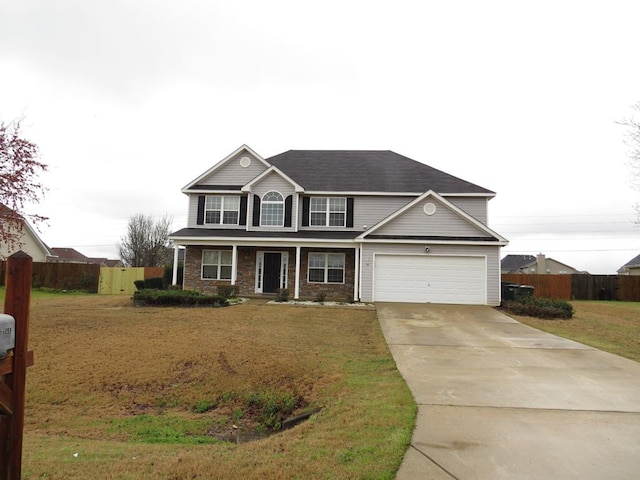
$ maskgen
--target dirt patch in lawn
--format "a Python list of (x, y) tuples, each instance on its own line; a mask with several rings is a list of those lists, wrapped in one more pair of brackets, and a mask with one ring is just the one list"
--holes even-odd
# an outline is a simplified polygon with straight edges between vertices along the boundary
[[(129, 298), (93, 295), (32, 300), (29, 347), (35, 351), (35, 365), (28, 370), (25, 453), (28, 478), (81, 478), (81, 473), (107, 478), (148, 478), (152, 471), (165, 478), (290, 478), (282, 472), (309, 478), (327, 471), (332, 478), (353, 478), (353, 471), (388, 472), (378, 478), (392, 478), (411, 435), (415, 406), (382, 337), (373, 309), (306, 308), (249, 303), (225, 308), (168, 308), (134, 307)], [(237, 445), (222, 449), (219, 440), (241, 443), (280, 430), (282, 423), (299, 416), (308, 421), (260, 442), (258, 449)], [(86, 469), (55, 457), (53, 450), (63, 439), (71, 440), (76, 449), (92, 453), (72, 457), (79, 465), (88, 454)], [(162, 445), (172, 445), (189, 449), (177, 466), (170, 462)], [(125, 457), (131, 453), (131, 445), (150, 461), (143, 466), (133, 465)], [(335, 452), (361, 450), (346, 462)], [(274, 443), (280, 444), (281, 454), (274, 456)], [(270, 467), (255, 469), (255, 462), (263, 462)], [(208, 461), (194, 453), (200, 447)], [(93, 451), (100, 444), (106, 451)]]

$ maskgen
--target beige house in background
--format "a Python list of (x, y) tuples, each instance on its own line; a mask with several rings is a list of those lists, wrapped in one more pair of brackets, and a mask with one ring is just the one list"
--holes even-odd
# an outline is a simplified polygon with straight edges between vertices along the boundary
[(619, 269), (617, 271), (618, 274), (623, 275), (640, 276), (640, 254), (632, 259), (624, 265)]
[(547, 258), (544, 254), (541, 253), (535, 256), (531, 255), (508, 255), (501, 260), (501, 274), (577, 274), (586, 272), (576, 270), (575, 268), (551, 258)]
[(0, 222), (3, 222), (3, 228), (12, 233), (18, 233), (19, 240), (11, 244), (5, 241), (0, 241), (0, 260), (4, 260), (11, 255), (19, 251), (23, 251), (32, 257), (34, 262), (45, 262), (49, 259), (54, 256), (47, 245), (43, 242), (28, 222), (21, 216), (11, 209), (0, 203)]

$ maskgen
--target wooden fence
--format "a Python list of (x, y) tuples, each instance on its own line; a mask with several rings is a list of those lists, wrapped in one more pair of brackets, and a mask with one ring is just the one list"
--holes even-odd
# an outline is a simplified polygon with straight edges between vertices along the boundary
[(630, 301), (640, 301), (640, 276), (612, 275), (592, 275), (586, 274), (564, 275), (507, 274), (502, 274), (502, 282), (524, 285), (530, 285), (534, 287), (534, 296), (570, 300), (607, 300)]
[[(82, 290), (94, 293), (98, 291), (101, 269), (100, 265), (94, 264), (66, 263), (50, 263), (34, 262), (32, 265), (32, 286), (35, 288), (42, 287), (60, 290)], [(164, 272), (164, 267), (144, 267), (144, 278), (162, 277)], [(6, 260), (0, 263), (0, 286), (4, 286), (6, 273)]]

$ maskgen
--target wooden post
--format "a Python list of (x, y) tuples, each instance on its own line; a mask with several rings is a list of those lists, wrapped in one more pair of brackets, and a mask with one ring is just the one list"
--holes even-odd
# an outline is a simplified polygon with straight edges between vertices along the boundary
[(12, 372), (5, 377), (6, 386), (12, 391), (14, 402), (13, 412), (9, 417), (7, 443), (1, 446), (4, 451), (0, 457), (7, 460), (6, 465), (0, 465), (0, 480), (19, 480), (21, 476), (24, 418), (26, 369), (28, 365), (28, 326), (32, 273), (32, 257), (21, 251), (10, 256), (7, 260), (6, 285), (4, 313), (13, 316), (15, 320), (15, 347), (13, 353), (13, 365)]

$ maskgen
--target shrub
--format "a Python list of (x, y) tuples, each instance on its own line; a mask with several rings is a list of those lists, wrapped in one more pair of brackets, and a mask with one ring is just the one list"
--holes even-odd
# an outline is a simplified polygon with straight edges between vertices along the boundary
[(236, 297), (238, 293), (238, 287), (234, 285), (220, 285), (218, 286), (217, 287), (217, 292), (219, 296), (229, 299), (228, 298)]
[(316, 295), (316, 299), (315, 301), (319, 303), (323, 303), (325, 300), (326, 296), (326, 292), (322, 291), (318, 291)]
[(144, 280), (144, 288), (147, 289), (157, 289), (159, 290), (164, 288), (164, 281), (162, 277), (153, 277)]
[(287, 302), (289, 299), (289, 290), (286, 288), (282, 288), (278, 289), (277, 294), (275, 300), (277, 302)]
[(573, 317), (573, 308), (571, 304), (563, 300), (533, 297), (525, 297), (518, 301), (508, 301), (504, 302), (503, 307), (507, 311), (516, 315), (521, 315), (547, 319), (568, 319)]
[(228, 300), (218, 295), (204, 295), (194, 291), (186, 290), (155, 290), (145, 289), (134, 292), (133, 301), (135, 305), (156, 306), (208, 306), (217, 307), (228, 306)]
[(91, 273), (85, 272), (79, 276), (78, 281), (78, 287), (83, 290), (87, 291), (96, 292), (97, 290), (97, 276)]
[(134, 282), (134, 286), (135, 284), (137, 290), (143, 290), (145, 287), (145, 281), (143, 280), (135, 280)]

